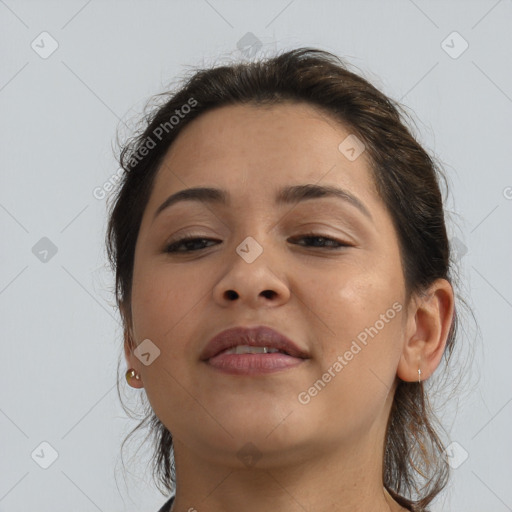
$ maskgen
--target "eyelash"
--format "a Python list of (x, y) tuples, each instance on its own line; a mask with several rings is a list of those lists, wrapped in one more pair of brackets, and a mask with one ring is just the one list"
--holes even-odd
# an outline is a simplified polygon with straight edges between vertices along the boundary
[[(333, 242), (338, 245), (336, 247), (330, 246), (316, 247), (317, 248), (323, 248), (329, 250), (337, 250), (343, 247), (352, 247), (352, 245), (330, 237), (313, 233), (305, 233), (305, 234), (292, 238), (292, 240), (303, 239), (322, 239), (328, 241), (331, 243)], [(199, 250), (205, 249), (206, 247), (194, 250), (178, 251), (176, 248), (183, 244), (194, 241), (201, 240), (207, 240), (212, 241), (213, 239), (202, 237), (189, 236), (172, 242), (168, 244), (165, 250), (166, 253), (185, 252), (196, 252)], [(309, 246), (314, 248), (315, 246)]]

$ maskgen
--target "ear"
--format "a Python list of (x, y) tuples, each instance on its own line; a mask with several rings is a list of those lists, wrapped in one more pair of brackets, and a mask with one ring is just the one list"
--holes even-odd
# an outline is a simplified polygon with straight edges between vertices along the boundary
[[(127, 368), (134, 368), (141, 376), (141, 361), (134, 355), (133, 351), (136, 347), (132, 326), (130, 313), (127, 310), (126, 306), (121, 305), (122, 315), (124, 323), (124, 353), (127, 364)], [(137, 388), (144, 388), (142, 378), (138, 380), (134, 378), (130, 380), (130, 386)]]
[(425, 294), (415, 295), (409, 303), (408, 314), (406, 324), (403, 351), (397, 369), (397, 375), (402, 381), (417, 382), (419, 376), (417, 369), (421, 369), (421, 381), (425, 380), (431, 376), (439, 364), (445, 349), (446, 343), (453, 319), (454, 309), (454, 295), (452, 285), (445, 279), (437, 279), (429, 288)]

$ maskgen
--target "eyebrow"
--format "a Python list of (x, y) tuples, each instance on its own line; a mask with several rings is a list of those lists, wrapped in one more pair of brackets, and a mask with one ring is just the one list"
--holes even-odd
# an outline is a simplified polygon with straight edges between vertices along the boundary
[[(373, 220), (371, 213), (361, 200), (348, 191), (344, 189), (328, 185), (305, 184), (285, 187), (278, 191), (275, 199), (276, 205), (292, 204), (296, 204), (302, 201), (320, 198), (335, 198), (344, 201), (360, 210), (364, 215)], [(194, 187), (179, 191), (169, 196), (157, 209), (154, 215), (153, 220), (164, 210), (175, 204), (185, 201), (193, 201), (214, 204), (229, 205), (229, 194), (226, 190), (210, 187)]]

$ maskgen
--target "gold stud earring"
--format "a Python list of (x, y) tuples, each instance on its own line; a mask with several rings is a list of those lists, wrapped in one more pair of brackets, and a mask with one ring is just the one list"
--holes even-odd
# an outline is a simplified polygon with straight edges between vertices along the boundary
[(140, 380), (140, 376), (136, 370), (132, 368), (131, 368), (127, 370), (125, 375), (127, 381), (129, 385), (131, 381), (131, 379), (135, 377), (136, 380)]

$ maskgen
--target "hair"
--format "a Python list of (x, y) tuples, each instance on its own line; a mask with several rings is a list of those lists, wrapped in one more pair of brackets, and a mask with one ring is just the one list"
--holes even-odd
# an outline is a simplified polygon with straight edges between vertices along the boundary
[[(108, 257), (115, 274), (115, 294), (125, 331), (129, 333), (131, 324), (131, 290), (135, 248), (142, 217), (163, 158), (182, 129), (203, 113), (227, 105), (273, 106), (289, 102), (304, 103), (321, 110), (355, 134), (365, 144), (374, 184), (391, 217), (398, 236), (407, 300), (415, 293), (424, 294), (435, 279), (442, 278), (453, 284), (450, 244), (447, 235), (439, 179), (447, 180), (440, 167), (417, 141), (405, 123), (406, 115), (399, 103), (389, 98), (364, 78), (349, 70), (347, 64), (330, 52), (313, 48), (299, 48), (259, 60), (240, 62), (196, 70), (182, 82), (177, 90), (156, 95), (164, 101), (154, 106), (147, 105), (141, 129), (122, 146), (118, 158), (123, 173), (110, 210), (106, 238)], [(385, 488), (398, 503), (414, 511), (425, 511), (427, 506), (448, 484), (449, 466), (443, 454), (445, 448), (438, 431), (440, 425), (429, 402), (423, 382), (405, 382), (398, 379), (385, 437), (383, 479)], [(157, 417), (141, 394), (145, 417), (130, 434), (146, 426), (154, 436), (153, 476), (160, 490), (173, 491), (176, 485), (172, 434)], [(452, 355), (458, 324), (457, 303), (443, 356), (447, 362)]]

